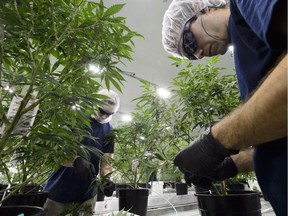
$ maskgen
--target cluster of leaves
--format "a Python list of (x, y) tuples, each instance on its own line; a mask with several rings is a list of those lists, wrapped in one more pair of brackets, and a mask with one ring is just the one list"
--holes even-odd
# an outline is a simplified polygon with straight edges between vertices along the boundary
[[(104, 4), (102, 0), (98, 2), (90, 2), (82, 0), (3, 0), (0, 4), (0, 97), (0, 124), (2, 131), (0, 138), (0, 173), (5, 176), (9, 174), (8, 162), (13, 158), (23, 162), (22, 171), (18, 169), (18, 173), (23, 173), (22, 181), (35, 180), (31, 171), (38, 175), (56, 167), (64, 161), (69, 159), (77, 152), (84, 155), (87, 151), (79, 146), (79, 142), (83, 136), (88, 136), (83, 128), (89, 125), (87, 117), (92, 114), (104, 96), (97, 93), (103, 82), (106, 88), (110, 88), (111, 84), (121, 92), (124, 79), (121, 74), (121, 70), (117, 66), (125, 60), (132, 60), (131, 55), (134, 45), (132, 38), (142, 36), (126, 27), (125, 17), (119, 17), (115, 15), (123, 8), (123, 4), (114, 5), (108, 8)], [(35, 108), (39, 107), (33, 126), (23, 135), (14, 132), (22, 116)], [(13, 97), (19, 97), (20, 93), (25, 86), (26, 90), (15, 116), (8, 118), (7, 113)], [(103, 73), (96, 75), (89, 72), (88, 66), (93, 63), (101, 65), (103, 69)], [(12, 87), (15, 92), (11, 94), (7, 91), (7, 87)], [(33, 98), (33, 94), (38, 95), (33, 103), (29, 103)], [(71, 109), (72, 105), (77, 105), (76, 109)], [(12, 181), (8, 175), (7, 180)], [(29, 175), (24, 173), (29, 171)]]
[(194, 138), (195, 134), (197, 135), (200, 131), (209, 127), (232, 111), (234, 109), (240, 104), (238, 86), (235, 75), (227, 74), (225, 75), (221, 73), (226, 69), (224, 68), (219, 68), (214, 65), (219, 61), (218, 56), (214, 56), (205, 64), (199, 64), (194, 67), (192, 62), (184, 59), (172, 58), (174, 61), (173, 65), (180, 65), (181, 69), (177, 76), (171, 82), (174, 90), (173, 103), (177, 105), (177, 119), (176, 119), (179, 130), (178, 130), (185, 138), (190, 143)]
[[(236, 74), (223, 74), (225, 68), (219, 68), (214, 65), (219, 61), (218, 56), (214, 56), (205, 64), (199, 64), (194, 67), (191, 61), (188, 61), (184, 59), (172, 58), (174, 60), (173, 64), (181, 67), (181, 69), (177, 76), (171, 81), (174, 91), (173, 104), (177, 105), (176, 112), (178, 117), (175, 121), (178, 128), (176, 133), (185, 140), (189, 145), (201, 131), (205, 130), (219, 120), (230, 113), (234, 109), (239, 106), (240, 102), (238, 85), (237, 83)], [(255, 179), (255, 174), (252, 172), (248, 173), (240, 174), (230, 180), (236, 183), (244, 179), (247, 180)]]
[[(219, 119), (226, 115), (239, 105), (237, 82), (235, 75), (224, 75), (220, 73), (225, 69), (215, 67), (219, 57), (214, 57), (205, 64), (198, 64), (195, 68), (190, 61), (172, 57), (174, 65), (180, 66), (180, 72), (171, 82), (170, 90), (172, 91), (173, 95), (169, 100), (165, 101), (157, 96), (155, 91), (155, 87), (147, 83), (143, 85), (143, 94), (137, 98), (138, 102), (136, 110), (133, 114), (133, 122), (117, 128), (117, 137), (115, 159), (116, 171), (118, 168), (126, 179), (133, 175), (132, 162), (132, 158), (138, 158), (140, 161), (138, 172), (143, 174), (149, 170), (158, 170), (158, 176), (162, 180), (178, 181), (183, 178), (183, 174), (173, 165), (173, 160), (176, 154), (183, 148), (192, 142), (195, 137), (203, 130), (215, 123)], [(154, 157), (162, 161), (161, 166), (158, 164), (153, 164), (153, 158), (143, 159), (146, 151), (151, 152)], [(145, 137), (145, 140), (141, 140), (140, 136)], [(130, 178), (128, 182), (134, 182)], [(134, 180), (136, 179), (134, 171)]]
[(64, 216), (68, 215), (73, 216), (78, 216), (83, 214), (88, 216), (93, 216), (94, 212), (91, 205), (89, 204), (84, 204), (84, 205), (80, 203), (70, 203), (72, 204), (68, 204), (68, 205), (60, 215), (60, 216)]
[(116, 138), (115, 145), (115, 154), (113, 166), (115, 169), (115, 176), (117, 173), (121, 176), (122, 182), (129, 183), (136, 188), (139, 183), (147, 183), (152, 174), (155, 174), (160, 167), (164, 165), (167, 160), (165, 153), (166, 147), (167, 149), (173, 134), (170, 133), (170, 122), (171, 118), (167, 110), (167, 106), (165, 101), (157, 96), (155, 87), (146, 82), (142, 82), (144, 91), (143, 93), (137, 100), (136, 110), (132, 114), (133, 122), (123, 124), (115, 129)]

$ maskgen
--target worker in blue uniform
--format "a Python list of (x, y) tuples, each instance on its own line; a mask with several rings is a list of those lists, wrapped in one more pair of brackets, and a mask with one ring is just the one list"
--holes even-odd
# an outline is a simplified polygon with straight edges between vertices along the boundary
[[(91, 150), (89, 158), (85, 158), (78, 155), (70, 162), (64, 164), (50, 176), (43, 190), (49, 192), (49, 194), (44, 207), (47, 212), (46, 216), (56, 216), (61, 214), (70, 204), (74, 203), (90, 205), (93, 211), (94, 210), (97, 198), (97, 188), (92, 182), (94, 181), (100, 170), (101, 175), (105, 176), (112, 172), (112, 165), (108, 162), (114, 153), (114, 143), (113, 136), (110, 135), (113, 129), (110, 123), (113, 114), (117, 112), (120, 102), (118, 94), (111, 90), (103, 89), (98, 93), (107, 97), (103, 99), (103, 103), (90, 118), (90, 127), (85, 128), (92, 137), (85, 137), (81, 142), (82, 145), (88, 146), (96, 149), (100, 151), (104, 159), (102, 160), (94, 153)], [(111, 196), (115, 188), (115, 184), (108, 179), (103, 183), (104, 193), (107, 196)]]
[[(174, 159), (174, 164), (184, 172), (188, 171), (197, 176), (215, 177), (227, 172), (234, 175), (245, 170), (254, 169), (261, 191), (271, 204), (277, 216), (287, 216), (287, 210), (287, 0), (230, 0), (229, 4), (223, 0), (173, 0), (164, 15), (162, 33), (162, 40), (165, 50), (173, 55), (194, 60), (226, 53), (230, 44), (235, 48), (233, 53), (237, 78), (243, 104), (207, 130), (188, 146), (180, 151)], [(228, 165), (222, 162), (231, 156)]]

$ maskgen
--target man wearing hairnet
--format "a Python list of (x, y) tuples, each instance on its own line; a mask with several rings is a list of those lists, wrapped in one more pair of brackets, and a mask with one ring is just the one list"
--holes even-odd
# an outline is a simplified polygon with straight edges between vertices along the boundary
[(199, 184), (199, 176), (219, 180), (231, 177), (242, 171), (248, 171), (254, 168), (259, 184), (264, 195), (270, 202), (277, 215), (287, 215), (287, 0), (245, 0), (239, 1), (231, 0), (229, 5), (223, 0), (173, 0), (166, 12), (163, 19), (162, 40), (165, 50), (173, 55), (194, 60), (225, 53), (229, 45), (233, 45), (234, 49), (233, 53), (236, 71), (241, 97), (243, 104), (216, 124), (211, 126), (207, 132), (199, 137), (187, 147), (181, 150), (174, 159), (174, 163), (182, 171), (191, 174), (190, 182), (196, 180)]
[[(76, 156), (72, 161), (74, 162), (63, 165), (55, 172), (51, 175), (43, 191), (48, 191), (49, 194), (44, 207), (47, 212), (46, 216), (55, 216), (61, 214), (62, 211), (72, 203), (88, 204), (91, 205), (93, 210), (94, 210), (96, 202), (95, 185), (91, 184), (98, 174), (100, 169), (100, 174), (104, 176), (112, 172), (112, 167), (108, 162), (114, 152), (114, 142), (113, 137), (109, 136), (112, 130), (112, 126), (109, 122), (111, 119), (113, 114), (117, 112), (120, 102), (118, 94), (111, 90), (104, 89), (98, 93), (107, 97), (102, 102), (104, 103), (98, 109), (90, 118), (91, 123), (90, 127), (86, 129), (94, 139), (86, 137), (81, 141), (82, 144), (87, 146), (96, 148), (102, 152), (105, 159), (100, 161), (98, 156), (91, 152), (90, 153), (90, 158), (86, 159), (80, 156)], [(115, 188), (114, 183), (108, 179), (103, 183), (104, 193), (107, 196), (111, 196)]]

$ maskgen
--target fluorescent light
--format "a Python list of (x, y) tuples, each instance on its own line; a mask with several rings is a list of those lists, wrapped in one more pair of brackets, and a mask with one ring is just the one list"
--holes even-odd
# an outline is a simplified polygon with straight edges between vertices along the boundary
[(75, 104), (71, 106), (72, 110), (80, 110), (81, 107), (79, 106), (81, 105)]
[(157, 90), (157, 94), (162, 98), (168, 98), (169, 97), (171, 93), (168, 91), (162, 88), (158, 88)]
[(122, 118), (123, 121), (126, 122), (131, 122), (132, 121), (132, 117), (128, 115), (123, 115)]
[(4, 88), (5, 92), (6, 90), (7, 92), (12, 94), (14, 91), (14, 89), (13, 88), (9, 86), (5, 86)]
[(99, 74), (104, 73), (102, 72), (106, 69), (97, 64), (89, 64), (88, 70), (90, 70), (88, 71), (94, 74)]

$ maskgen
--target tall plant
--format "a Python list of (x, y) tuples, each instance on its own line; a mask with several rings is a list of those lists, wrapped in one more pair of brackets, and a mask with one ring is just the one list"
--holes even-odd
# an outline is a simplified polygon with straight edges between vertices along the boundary
[(235, 75), (227, 74), (223, 74), (225, 69), (217, 67), (216, 64), (219, 60), (217, 55), (205, 63), (194, 66), (192, 62), (184, 59), (174, 58), (172, 56), (173, 65), (177, 65), (180, 67), (180, 71), (176, 77), (172, 80), (171, 84), (174, 91), (173, 103), (176, 108), (177, 117), (176, 121), (178, 126), (178, 133), (189, 143), (193, 140), (195, 135), (196, 135), (202, 130), (212, 125), (220, 119), (225, 116), (238, 106), (240, 102), (239, 97), (239, 91)]
[[(139, 101), (133, 114), (133, 122), (117, 128), (116, 142), (115, 165), (116, 169), (121, 170), (121, 173), (126, 182), (132, 183), (139, 182), (141, 177), (145, 176), (144, 182), (148, 181), (149, 174), (157, 169), (161, 180), (180, 180), (184, 175), (173, 166), (173, 160), (177, 152), (190, 143), (200, 131), (208, 127), (227, 114), (239, 104), (237, 83), (235, 75), (224, 75), (220, 73), (225, 69), (214, 66), (218, 61), (217, 57), (213, 58), (205, 64), (200, 64), (194, 68), (190, 61), (172, 57), (174, 65), (178, 65), (181, 69), (177, 76), (172, 80), (169, 88), (172, 92), (173, 97), (166, 101), (157, 96), (155, 87), (148, 83), (143, 83), (143, 92), (141, 96), (135, 100)], [(138, 159), (138, 169), (133, 168), (133, 159)], [(161, 166), (157, 166), (158, 161), (153, 165), (155, 158), (162, 160)], [(146, 152), (150, 152), (150, 158), (145, 155)], [(150, 170), (148, 175), (144, 172)]]
[[(228, 114), (240, 104), (239, 92), (235, 74), (224, 74), (225, 68), (220, 68), (215, 65), (219, 61), (218, 56), (213, 57), (205, 63), (194, 66), (192, 62), (184, 59), (174, 58), (172, 56), (173, 64), (180, 67), (180, 71), (176, 77), (171, 82), (171, 87), (174, 91), (174, 96), (171, 102), (171, 106), (177, 114), (177, 118), (175, 118), (175, 133), (189, 144), (202, 132), (209, 127)], [(238, 174), (235, 178), (231, 179), (233, 183), (242, 180), (248, 180), (255, 179), (255, 175), (254, 172), (243, 174)], [(223, 187), (221, 191), (225, 191)]]
[[(120, 92), (124, 81), (120, 70), (117, 66), (125, 60), (132, 60), (131, 55), (134, 44), (132, 39), (137, 36), (142, 36), (126, 27), (125, 18), (115, 15), (123, 8), (124, 4), (118, 4), (107, 8), (102, 1), (96, 2), (88, 2), (84, 0), (11, 0), (2, 0), (0, 4), (0, 81), (0, 117), (1, 134), (0, 139), (0, 172), (11, 183), (12, 179), (9, 170), (15, 159), (24, 164), (18, 172), (25, 183), (33, 182), (37, 175), (46, 174), (47, 169), (53, 169), (76, 153), (86, 154), (85, 148), (80, 148), (78, 144), (82, 136), (89, 136), (82, 128), (89, 125), (87, 118), (95, 109), (103, 97), (97, 93), (103, 82), (108, 89), (113, 84)], [(91, 64), (101, 65), (102, 74), (93, 74), (88, 70)], [(69, 129), (73, 127), (73, 132)]]
[(147, 183), (152, 174), (157, 173), (158, 169), (166, 163), (167, 159), (165, 153), (165, 149), (168, 148), (171, 136), (170, 129), (170, 120), (171, 118), (167, 109), (166, 102), (157, 96), (155, 87), (147, 82), (143, 82), (143, 92), (141, 96), (134, 100), (137, 100), (136, 108), (132, 115), (132, 122), (124, 124), (116, 128), (116, 141), (115, 145), (116, 147), (114, 161), (115, 175), (118, 173), (121, 177), (122, 182), (128, 183), (137, 188), (138, 183)]

